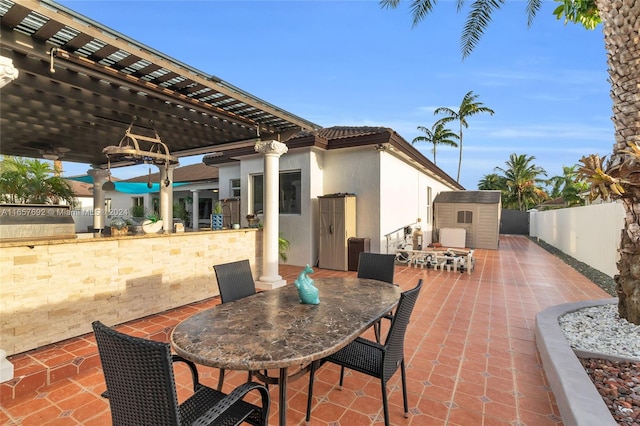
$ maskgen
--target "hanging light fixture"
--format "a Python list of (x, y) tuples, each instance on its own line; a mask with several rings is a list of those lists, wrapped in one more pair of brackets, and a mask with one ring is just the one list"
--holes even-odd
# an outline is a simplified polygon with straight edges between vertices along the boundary
[(150, 190), (153, 186), (153, 185), (151, 181), (151, 168), (149, 165), (149, 170), (147, 186)]
[[(128, 162), (142, 162), (159, 166), (163, 165), (168, 168), (171, 165), (178, 164), (178, 160), (176, 156), (171, 155), (169, 149), (166, 144), (162, 142), (158, 134), (154, 128), (154, 137), (133, 133), (132, 129), (134, 122), (138, 119), (135, 116), (134, 119), (125, 132), (125, 134), (117, 146), (108, 146), (103, 149), (103, 152), (107, 158), (117, 161)], [(147, 144), (149, 148), (141, 149), (140, 142)]]
[(108, 181), (103, 184), (102, 189), (104, 191), (114, 191), (115, 189), (115, 185), (112, 181), (111, 179), (110, 166), (110, 159), (108, 159), (108, 173), (109, 171), (108, 177)]

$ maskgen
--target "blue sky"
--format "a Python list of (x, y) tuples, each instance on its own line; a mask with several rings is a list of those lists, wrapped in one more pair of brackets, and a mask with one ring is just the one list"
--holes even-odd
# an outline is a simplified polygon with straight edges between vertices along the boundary
[[(406, 0), (397, 9), (383, 10), (376, 1), (60, 1), (65, 6), (195, 68), (218, 77), (262, 99), (324, 127), (335, 126), (383, 126), (392, 128), (410, 143), (419, 134), (417, 126), (431, 127), (437, 118), (432, 110), (443, 105), (455, 109), (469, 90), (480, 96), (478, 100), (495, 111), (495, 115), (479, 115), (469, 119), (469, 128), (464, 132), (463, 158), (460, 182), (468, 189), (476, 189), (479, 178), (503, 166), (512, 153), (535, 156), (535, 164), (545, 169), (549, 176), (562, 175), (562, 166), (575, 165), (584, 154), (610, 154), (614, 141), (606, 59), (601, 26), (592, 31), (556, 20), (552, 13), (557, 3), (545, 0), (531, 27), (527, 27), (526, 1), (510, 0), (493, 15), (493, 20), (471, 56), (462, 60), (459, 42), (467, 11), (456, 14), (456, 0), (441, 0), (425, 21), (413, 28)], [(459, 152), (454, 148), (438, 147), (437, 165), (455, 179)], [(146, 170), (130, 167), (116, 170), (113, 175), (122, 178), (145, 174)], [(65, 162), (65, 175), (84, 174), (89, 167)], [(431, 146), (420, 142), (414, 145), (432, 160)], [(181, 166), (199, 162), (199, 158), (181, 159)]]

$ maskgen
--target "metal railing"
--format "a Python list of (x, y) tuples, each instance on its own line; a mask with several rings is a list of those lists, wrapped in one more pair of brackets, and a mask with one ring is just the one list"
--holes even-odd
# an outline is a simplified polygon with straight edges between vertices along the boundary
[(402, 249), (407, 248), (407, 245), (412, 245), (412, 233), (416, 226), (417, 222), (406, 225), (388, 233), (384, 235), (386, 242), (386, 253), (391, 254), (395, 254), (397, 249)]

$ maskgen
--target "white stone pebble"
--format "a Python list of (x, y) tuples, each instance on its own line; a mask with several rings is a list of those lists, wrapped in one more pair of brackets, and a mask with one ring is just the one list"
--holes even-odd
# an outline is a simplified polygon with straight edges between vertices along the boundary
[(559, 318), (559, 324), (567, 340), (573, 349), (583, 350), (617, 356), (630, 357), (640, 359), (640, 326), (631, 323), (619, 317), (617, 305), (612, 304), (584, 308), (564, 315)]

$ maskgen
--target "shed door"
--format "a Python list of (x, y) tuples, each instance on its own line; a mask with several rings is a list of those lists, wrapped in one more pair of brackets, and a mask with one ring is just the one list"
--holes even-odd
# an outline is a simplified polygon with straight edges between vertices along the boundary
[(467, 248), (475, 248), (474, 233), (474, 224), (477, 219), (477, 209), (468, 205), (462, 205), (460, 206), (456, 206), (453, 219), (455, 224), (455, 228), (465, 229), (466, 233), (466, 237), (465, 244)]

